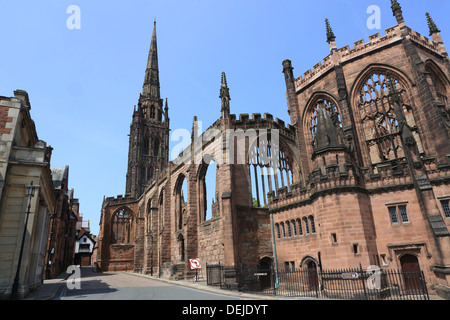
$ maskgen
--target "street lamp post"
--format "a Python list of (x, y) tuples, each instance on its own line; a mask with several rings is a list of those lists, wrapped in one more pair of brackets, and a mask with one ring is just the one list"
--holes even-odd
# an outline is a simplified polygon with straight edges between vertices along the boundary
[(28, 204), (24, 229), (19, 257), (17, 269), (12, 288), (12, 290), (10, 298), (13, 299), (17, 299), (18, 295), (19, 278), (23, 252), (25, 240), (27, 229), (28, 220), (30, 212), (31, 206), (31, 198), (34, 197), (35, 189), (36, 188), (33, 184), (33, 180), (30, 185), (26, 187), (26, 197), (28, 197)]
[(153, 275), (153, 235), (149, 234), (149, 238), (151, 239), (151, 245), (150, 260), (151, 268), (150, 273), (152, 277)]

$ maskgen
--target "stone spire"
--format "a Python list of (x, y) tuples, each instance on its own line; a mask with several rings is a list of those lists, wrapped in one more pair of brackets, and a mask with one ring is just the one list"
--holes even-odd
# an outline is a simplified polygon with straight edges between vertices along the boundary
[(149, 53), (143, 88), (143, 96), (146, 98), (160, 99), (160, 86), (159, 77), (158, 56), (157, 47), (156, 24), (156, 20), (155, 18), (153, 31)]
[(230, 110), (230, 103), (229, 101), (231, 100), (227, 83), (225, 72), (222, 72), (221, 86), (220, 90), (220, 94), (219, 98), (221, 99), (221, 110), (222, 112), (225, 111), (229, 112)]
[(328, 19), (325, 19), (326, 27), (327, 42), (330, 43), (334, 41), (335, 41), (336, 38), (333, 31), (331, 27)]
[(168, 98), (166, 98), (165, 103), (164, 113), (166, 118), (166, 121), (168, 121), (169, 114), (168, 110), (169, 110), (168, 102)]
[(326, 29), (327, 43), (329, 44), (330, 48), (331, 52), (332, 51), (337, 49), (335, 40), (336, 38), (333, 31), (331, 27), (328, 19), (325, 19)]
[(402, 9), (398, 1), (396, 0), (391, 0), (391, 8), (394, 16), (396, 17), (398, 24), (404, 23), (404, 21), (402, 13)]
[(435, 23), (428, 12), (427, 11), (426, 15), (429, 28), (430, 36), (431, 36), (436, 33), (440, 33), (440, 31), (437, 27)]
[(391, 8), (395, 16), (395, 12), (398, 11), (402, 12), (401, 6), (400, 5), (397, 0), (391, 0)]

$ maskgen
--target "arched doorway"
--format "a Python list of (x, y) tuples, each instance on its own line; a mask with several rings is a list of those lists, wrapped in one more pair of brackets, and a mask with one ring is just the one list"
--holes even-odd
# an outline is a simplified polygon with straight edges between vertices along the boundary
[(412, 291), (416, 289), (421, 287), (421, 283), (420, 268), (418, 260), (416, 256), (411, 254), (405, 254), (400, 258), (400, 262), (403, 273), (403, 277), (406, 291)]
[(318, 290), (319, 286), (318, 275), (317, 268), (317, 264), (315, 260), (311, 257), (306, 257), (303, 261), (301, 265), (303, 266), (303, 270), (305, 270), (307, 274), (308, 283), (309, 287), (309, 290), (313, 291), (314, 290)]
[(264, 257), (259, 261), (258, 266), (258, 273), (263, 274), (259, 277), (261, 288), (262, 289), (270, 288), (271, 286), (271, 278), (273, 266), (273, 261), (272, 259), (268, 257)]
[(180, 260), (184, 262), (185, 260), (185, 245), (184, 238), (182, 234), (181, 233), (178, 237), (179, 247)]

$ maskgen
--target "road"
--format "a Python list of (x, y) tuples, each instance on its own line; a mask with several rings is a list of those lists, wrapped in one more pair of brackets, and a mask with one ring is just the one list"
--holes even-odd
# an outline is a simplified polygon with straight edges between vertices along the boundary
[[(92, 268), (81, 268), (81, 278), (78, 288), (71, 289), (70, 285), (66, 285), (58, 299), (61, 300), (241, 300), (240, 298), (228, 295), (209, 292), (152, 279), (138, 276), (126, 273), (95, 273)], [(73, 286), (76, 283), (72, 282)]]

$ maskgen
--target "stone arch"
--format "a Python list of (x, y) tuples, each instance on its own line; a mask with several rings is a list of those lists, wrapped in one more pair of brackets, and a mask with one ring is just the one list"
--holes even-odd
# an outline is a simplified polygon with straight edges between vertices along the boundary
[(344, 141), (342, 126), (342, 120), (340, 107), (337, 99), (331, 94), (327, 92), (320, 91), (314, 93), (310, 98), (307, 103), (302, 116), (303, 122), (303, 134), (305, 141), (310, 168), (313, 168), (312, 158), (314, 151), (314, 146), (316, 142), (316, 136), (317, 114), (319, 106), (319, 102), (323, 101), (326, 109), (332, 119), (338, 133), (340, 141)]
[(150, 197), (147, 201), (145, 213), (146, 227), (146, 233), (151, 233), (153, 224), (152, 205), (152, 200)]
[(434, 91), (435, 99), (436, 99), (435, 104), (438, 107), (446, 125), (450, 128), (450, 102), (448, 97), (450, 90), (450, 81), (446, 75), (436, 63), (432, 60), (426, 60), (425, 63), (425, 70), (429, 73), (433, 86), (432, 91)]
[(300, 267), (304, 268), (307, 267), (310, 262), (314, 262), (317, 267), (319, 264), (317, 259), (310, 255), (305, 255), (307, 256), (304, 256), (300, 263)]
[(185, 260), (185, 241), (184, 237), (182, 233), (180, 233), (177, 238), (177, 239), (179, 250), (180, 261), (184, 262)]
[(162, 188), (160, 191), (158, 198), (157, 205), (158, 203), (158, 218), (159, 222), (158, 229), (159, 227), (159, 232), (162, 232), (163, 226), (164, 228), (165, 212), (165, 192), (166, 192), (165, 188)]
[(420, 153), (423, 152), (422, 144), (418, 129), (414, 116), (415, 108), (412, 101), (411, 88), (411, 81), (403, 72), (398, 69), (388, 65), (375, 64), (365, 68), (359, 75), (353, 84), (350, 96), (355, 128), (359, 139), (360, 148), (363, 158), (364, 166), (371, 167), (376, 174), (378, 164), (388, 162), (395, 166), (399, 161), (405, 157), (401, 140), (399, 121), (395, 112), (394, 104), (390, 95), (391, 85), (395, 86), (396, 91), (400, 95), (402, 103), (401, 109), (408, 125), (412, 131)]
[(135, 216), (133, 212), (130, 208), (126, 206), (122, 206), (115, 210), (111, 217), (111, 244), (128, 244), (133, 242), (134, 236), (133, 230), (134, 220), (134, 216)]
[[(175, 230), (179, 230), (183, 228), (184, 217), (186, 212), (187, 211), (182, 209), (185, 208), (189, 195), (187, 191), (188, 189), (187, 181), (187, 177), (184, 173), (180, 173), (177, 178), (175, 185), (174, 192), (173, 192), (175, 203)], [(183, 190), (186, 186), (186, 194), (185, 196)]]
[[(213, 212), (213, 205), (218, 202), (219, 199), (216, 197), (217, 185), (217, 173), (218, 165), (213, 156), (207, 154), (207, 157), (204, 157), (202, 163), (199, 167), (197, 171), (197, 180), (196, 178), (197, 186), (198, 193), (197, 195), (198, 203), (199, 223), (210, 219), (214, 217), (217, 212)], [(207, 189), (211, 190), (215, 189), (213, 194), (212, 192), (213, 200), (210, 205), (207, 199), (211, 197), (211, 193), (209, 193)], [(214, 186), (212, 185), (214, 182)]]
[(319, 265), (317, 260), (311, 256), (305, 256), (302, 260), (301, 264), (300, 264), (303, 269), (307, 272), (308, 276), (309, 289), (312, 290), (316, 290), (319, 288), (318, 273), (318, 269)]
[(262, 133), (258, 133), (254, 140), (249, 142), (247, 153), (247, 163), (249, 166), (249, 171), (252, 193), (254, 200), (253, 206), (259, 207), (268, 206), (268, 200), (267, 193), (272, 192), (277, 193), (278, 189), (285, 188), (290, 191), (291, 187), (295, 180), (300, 180), (297, 174), (301, 175), (296, 155), (292, 148), (284, 141), (283, 137), (278, 135), (278, 145), (272, 138), (271, 133), (267, 132), (266, 134)]

